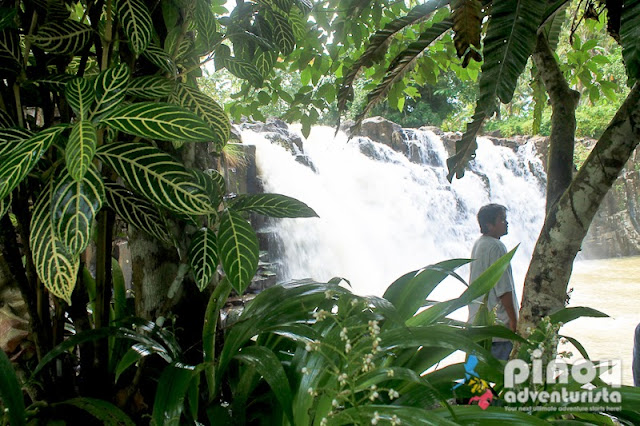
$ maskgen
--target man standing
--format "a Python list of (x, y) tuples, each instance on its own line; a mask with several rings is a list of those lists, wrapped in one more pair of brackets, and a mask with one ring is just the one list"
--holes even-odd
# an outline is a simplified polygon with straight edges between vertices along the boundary
[[(501, 237), (507, 234), (508, 226), (506, 215), (506, 207), (498, 204), (487, 204), (480, 209), (477, 216), (482, 235), (473, 246), (471, 258), (475, 260), (470, 263), (470, 283), (479, 277), (484, 271), (501, 257), (507, 253), (505, 245), (500, 241)], [(519, 307), (515, 292), (511, 266), (509, 266), (501, 278), (491, 290), (488, 295), (488, 307), (489, 311), (496, 310), (496, 322), (514, 331), (516, 330)], [(492, 347), (492, 354), (498, 359), (507, 360), (513, 347), (512, 341), (500, 338), (493, 338)], [(484, 297), (474, 300), (469, 306), (469, 322), (473, 323), (481, 303), (483, 303)]]

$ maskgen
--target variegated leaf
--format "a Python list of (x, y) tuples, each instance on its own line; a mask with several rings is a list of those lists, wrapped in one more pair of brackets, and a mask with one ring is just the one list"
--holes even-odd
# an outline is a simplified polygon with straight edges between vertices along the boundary
[(4, 110), (0, 109), (0, 128), (6, 128), (15, 126), (15, 123), (11, 117)]
[(105, 184), (106, 192), (106, 199), (108, 204), (124, 221), (155, 238), (167, 244), (171, 244), (171, 236), (163, 225), (163, 220), (159, 213), (157, 208), (145, 198), (139, 197), (132, 192), (123, 187), (116, 184), (109, 183)]
[(102, 205), (105, 195), (104, 184), (98, 170), (93, 166), (87, 170), (83, 179), (79, 183), (66, 171), (58, 178), (53, 187), (51, 206), (53, 226), (55, 234), (62, 244), (67, 252), (74, 256), (84, 251), (90, 241), (93, 222)]
[(174, 102), (195, 113), (207, 123), (216, 137), (209, 141), (215, 142), (216, 147), (221, 148), (228, 141), (231, 127), (229, 118), (221, 106), (211, 98), (198, 90), (181, 83), (178, 83), (175, 91), (172, 96)]
[(111, 127), (126, 133), (151, 139), (155, 139), (168, 141), (177, 140), (188, 142), (207, 142), (215, 140), (219, 137), (206, 122), (193, 113), (181, 107), (165, 103), (141, 102), (121, 107), (117, 109), (101, 122)]
[(153, 75), (155, 76), (146, 76), (135, 78), (130, 82), (127, 88), (127, 94), (134, 97), (152, 100), (168, 97), (174, 90), (175, 86), (175, 81), (161, 76)]
[(243, 211), (248, 210), (271, 217), (282, 218), (313, 217), (318, 217), (315, 211), (304, 203), (294, 198), (279, 194), (257, 194), (255, 195), (240, 195), (234, 198), (229, 208), (235, 211)]
[(12, 200), (12, 194), (11, 192), (8, 196), (0, 200), (0, 218), (1, 218), (6, 214), (7, 214), (11, 206)]
[(258, 71), (259, 71), (263, 78), (266, 78), (270, 73), (277, 58), (277, 54), (272, 51), (268, 50), (260, 50), (253, 60), (256, 67)]
[(208, 169), (203, 171), (216, 185), (218, 193), (224, 195), (226, 192), (226, 184), (224, 176), (216, 169)]
[(100, 159), (107, 164), (128, 183), (127, 184), (137, 192), (145, 196), (157, 204), (175, 212), (193, 215), (201, 215), (214, 212), (215, 208), (209, 200), (204, 188), (193, 181), (193, 177), (183, 165), (173, 160), (170, 156), (156, 148), (145, 144), (137, 143), (112, 143), (99, 148), (97, 154)]
[(233, 75), (237, 77), (249, 81), (254, 87), (261, 87), (263, 83), (263, 77), (255, 66), (249, 62), (232, 57), (228, 57), (223, 60), (224, 65), (229, 71)]
[(96, 129), (91, 122), (83, 120), (75, 123), (72, 128), (70, 134), (67, 144), (65, 154), (66, 167), (70, 175), (78, 182), (83, 181), (85, 173), (90, 166), (94, 158), (97, 146), (97, 133)]
[(61, 242), (57, 237), (52, 226), (51, 203), (51, 184), (42, 193), (34, 209), (31, 222), (30, 245), (32, 253), (32, 257), (38, 276), (48, 290), (54, 295), (71, 304), (71, 295), (75, 285), (79, 267), (79, 257), (68, 253)]
[(21, 142), (32, 137), (33, 133), (26, 129), (22, 128), (4, 128), (0, 130), (0, 159), (4, 156), (9, 154), (15, 147), (21, 144)]
[(164, 43), (164, 51), (172, 58), (177, 61), (185, 56), (192, 48), (193, 44), (193, 40), (189, 37), (184, 37), (181, 27), (176, 27), (168, 33)]
[(40, 27), (36, 35), (32, 37), (32, 42), (35, 46), (39, 47), (47, 52), (62, 54), (74, 54), (83, 50), (88, 44), (91, 41), (93, 30), (90, 26), (73, 20), (65, 20), (60, 22), (50, 22)]
[(295, 40), (304, 40), (307, 36), (308, 32), (307, 27), (307, 20), (301, 10), (297, 8), (291, 8), (289, 11), (289, 22), (290, 22)]
[(177, 75), (178, 71), (176, 65), (171, 57), (162, 49), (158, 47), (153, 45), (149, 45), (142, 53), (145, 58), (155, 65), (161, 70), (167, 73), (171, 76)]
[(193, 272), (196, 283), (200, 291), (203, 291), (210, 283), (216, 271), (218, 263), (218, 247), (215, 233), (207, 228), (201, 228), (192, 238), (188, 254), (189, 262)]
[(620, 42), (622, 46), (622, 51), (627, 75), (632, 79), (637, 79), (640, 75), (640, 47), (638, 44), (638, 37), (640, 37), (640, 0), (625, 0), (622, 8), (620, 28)]
[(7, 155), (3, 157), (0, 162), (0, 200), (6, 196), (22, 181), (38, 162), (43, 154), (60, 135), (67, 125), (56, 125), (40, 132), (28, 139), (24, 140)]
[(259, 251), (258, 241), (255, 232), (249, 223), (241, 216), (237, 213), (232, 211), (225, 211), (222, 216), (218, 236), (219, 252), (224, 270), (231, 285), (239, 294), (243, 293), (249, 285), (257, 270)]
[(65, 96), (69, 104), (78, 117), (83, 119), (87, 117), (89, 110), (94, 102), (94, 91), (92, 82), (86, 78), (79, 77), (67, 82), (64, 90)]
[(134, 53), (138, 55), (144, 51), (151, 41), (153, 30), (153, 22), (149, 11), (145, 3), (141, 0), (116, 0), (116, 10), (118, 18), (126, 36)]
[(295, 45), (295, 39), (293, 30), (287, 16), (282, 15), (277, 12), (273, 12), (268, 15), (271, 26), (272, 26), (274, 39), (277, 46), (285, 57), (293, 51)]
[(50, 90), (61, 93), (63, 93), (65, 89), (68, 82), (76, 78), (69, 74), (57, 74), (59, 75), (46, 76), (48, 77), (36, 80), (36, 83), (42, 84)]
[(194, 181), (204, 188), (213, 206), (217, 206), (221, 203), (223, 198), (224, 192), (220, 191), (219, 181), (218, 183), (213, 176), (205, 172), (196, 169), (192, 169), (191, 172), (194, 178)]
[(130, 76), (129, 68), (125, 63), (108, 69), (99, 74), (94, 83), (94, 89), (96, 100), (96, 105), (92, 112), (91, 117), (99, 117), (115, 109), (121, 103), (125, 96)]
[(203, 56), (208, 54), (213, 51), (217, 43), (221, 40), (221, 36), (218, 32), (218, 23), (215, 16), (212, 11), (210, 5), (204, 1), (198, 1), (196, 5), (196, 22), (197, 34), (196, 43), (199, 54)]
[(0, 9), (0, 30), (2, 30), (13, 25), (17, 14), (17, 9), (13, 8), (6, 8), (4, 7)]
[(6, 70), (15, 73), (19, 72), (22, 66), (21, 61), (22, 58), (20, 48), (20, 39), (18, 31), (16, 29), (6, 28), (0, 31), (0, 69)]

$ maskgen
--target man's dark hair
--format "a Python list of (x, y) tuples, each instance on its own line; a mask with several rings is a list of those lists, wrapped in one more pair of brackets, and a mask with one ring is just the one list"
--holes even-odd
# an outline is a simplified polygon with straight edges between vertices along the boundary
[(502, 205), (493, 203), (481, 207), (477, 214), (477, 219), (482, 233), (484, 234), (489, 231), (488, 226), (490, 223), (491, 225), (495, 224), (497, 219), (501, 213), (506, 213), (506, 207)]

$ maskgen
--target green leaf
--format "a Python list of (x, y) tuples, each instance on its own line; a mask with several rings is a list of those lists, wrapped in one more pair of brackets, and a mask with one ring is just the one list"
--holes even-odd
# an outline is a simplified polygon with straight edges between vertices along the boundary
[(0, 219), (6, 214), (7, 214), (11, 206), (12, 200), (12, 194), (11, 192), (8, 196), (0, 200)]
[(478, 107), (490, 116), (494, 113), (496, 104), (495, 100), (496, 96), (504, 103), (509, 103), (512, 98), (519, 75), (523, 72), (529, 57), (532, 53), (536, 42), (536, 33), (541, 23), (546, 3), (534, 0), (517, 0), (513, 2), (507, 1), (501, 1), (493, 3), (487, 29), (487, 33), (484, 39), (484, 61), (479, 83), (480, 89)]
[(477, 143), (476, 139), (481, 129), (484, 122), (487, 118), (487, 113), (483, 111), (478, 104), (475, 114), (472, 117), (472, 122), (467, 124), (467, 129), (462, 138), (456, 142), (456, 153), (447, 159), (447, 166), (449, 171), (447, 178), (450, 183), (455, 175), (459, 179), (464, 176), (465, 169), (470, 160), (475, 159), (475, 152), (477, 148)]
[(392, 421), (397, 424), (418, 425), (430, 425), (441, 426), (458, 425), (459, 423), (448, 420), (435, 414), (430, 410), (422, 408), (404, 406), (382, 405), (374, 405), (372, 404), (349, 408), (339, 412), (334, 416), (329, 417), (327, 424), (331, 426), (337, 426), (347, 424), (357, 424), (361, 425), (370, 424), (374, 424), (374, 419), (381, 424), (391, 424)]
[(1, 109), (0, 110), (0, 129), (3, 129), (15, 126), (16, 124), (8, 113)]
[(0, 200), (5, 197), (22, 181), (38, 162), (43, 154), (53, 143), (59, 136), (66, 127), (66, 125), (55, 125), (38, 133), (30, 138), (21, 142), (18, 146), (14, 148), (5, 156), (1, 158), (0, 165)]
[(189, 262), (193, 272), (197, 286), (201, 292), (208, 286), (216, 272), (218, 261), (218, 247), (215, 233), (207, 228), (202, 228), (193, 235), (188, 254)]
[(126, 91), (128, 95), (144, 99), (154, 100), (160, 98), (164, 98), (170, 95), (174, 91), (175, 85), (175, 81), (161, 76), (153, 75), (155, 76), (146, 76), (134, 78), (129, 84)]
[(415, 271), (404, 275), (389, 286), (385, 292), (383, 297), (392, 303), (403, 320), (406, 320), (414, 315), (418, 309), (425, 305), (426, 299), (431, 293), (446, 277), (451, 276), (459, 277), (454, 271), (461, 266), (471, 262), (467, 259), (451, 259), (453, 260), (444, 261), (434, 265), (430, 265), (419, 271)]
[(254, 65), (263, 78), (266, 78), (270, 73), (277, 58), (277, 54), (272, 51), (268, 50), (260, 50), (253, 60)]
[(206, 122), (211, 130), (214, 136), (210, 141), (215, 143), (216, 147), (220, 149), (225, 145), (229, 138), (231, 125), (228, 117), (223, 108), (213, 99), (198, 90), (184, 84), (178, 83), (175, 91), (172, 96), (175, 103), (191, 111)]
[(118, 108), (106, 118), (102, 119), (101, 122), (113, 128), (129, 134), (146, 138), (169, 141), (176, 140), (188, 142), (207, 142), (215, 140), (220, 136), (210, 128), (207, 123), (193, 113), (183, 108), (165, 103), (142, 102)]
[(92, 82), (88, 79), (79, 77), (69, 81), (66, 83), (64, 91), (67, 101), (73, 110), (79, 118), (83, 119), (87, 117), (89, 110), (93, 104), (94, 100), (94, 90), (92, 86)]
[(237, 213), (230, 211), (225, 211), (222, 216), (218, 236), (218, 241), (223, 268), (233, 288), (241, 295), (249, 285), (257, 270), (259, 254), (258, 240), (255, 232), (249, 223)]
[(140, 0), (117, 0), (115, 4), (117, 16), (131, 47), (132, 51), (137, 55), (143, 52), (147, 47), (151, 40), (153, 32), (153, 22), (149, 11), (145, 3)]
[(483, 410), (477, 406), (465, 405), (451, 406), (453, 414), (449, 411), (441, 408), (433, 411), (440, 416), (443, 421), (451, 420), (457, 422), (454, 424), (495, 425), (509, 425), (548, 426), (549, 422), (524, 412), (512, 411), (507, 411), (502, 407), (494, 407), (490, 406)]
[(201, 49), (197, 52), (203, 56), (212, 52), (216, 45), (221, 39), (220, 35), (218, 32), (218, 23), (214, 14), (211, 9), (210, 5), (206, 2), (200, 1), (196, 3), (196, 22), (197, 34), (196, 45)]
[(205, 374), (207, 382), (209, 394), (209, 403), (215, 398), (215, 382), (216, 334), (220, 313), (226, 303), (231, 287), (227, 278), (223, 277), (210, 296), (205, 315), (202, 334), (203, 350), (203, 360), (205, 364)]
[(2, 7), (0, 10), (0, 30), (4, 30), (5, 28), (10, 27), (15, 25), (14, 21), (17, 15), (17, 9), (12, 7), (13, 8)]
[(620, 30), (620, 42), (622, 46), (622, 52), (625, 64), (627, 75), (631, 78), (637, 79), (640, 75), (640, 45), (637, 43), (640, 38), (640, 0), (625, 0), (622, 7)]
[(260, 88), (263, 84), (263, 78), (260, 72), (254, 65), (249, 62), (237, 59), (232, 57), (228, 57), (223, 60), (224, 65), (229, 71), (233, 75), (239, 78), (246, 80), (254, 86)]
[(213, 206), (219, 206), (222, 202), (225, 191), (225, 184), (224, 179), (221, 174), (214, 169), (203, 171), (196, 169), (190, 169), (191, 172), (195, 180), (200, 186), (204, 188)]
[(78, 77), (68, 74), (59, 74), (47, 76), (34, 81), (35, 83), (40, 84), (52, 91), (60, 93), (64, 93), (64, 91), (68, 82), (73, 80)]
[(199, 369), (189, 366), (178, 364), (166, 366), (160, 377), (158, 384), (153, 407), (152, 420), (152, 424), (159, 426), (164, 426), (181, 425), (181, 415), (183, 411), (185, 395), (191, 382), (199, 373)]
[(78, 182), (82, 181), (88, 168), (91, 166), (97, 147), (97, 130), (90, 121), (78, 121), (73, 126), (71, 130), (65, 153), (65, 157), (66, 167), (70, 175)]
[(0, 31), (0, 69), (9, 71), (13, 74), (19, 73), (22, 67), (21, 61), (22, 57), (20, 47), (20, 37), (17, 30), (8, 28)]
[(117, 382), (122, 373), (128, 369), (131, 366), (140, 360), (146, 355), (146, 351), (143, 346), (133, 345), (122, 357), (119, 361), (116, 367), (115, 372), (115, 382)]
[(50, 185), (42, 193), (35, 207), (31, 221), (30, 246), (35, 267), (38, 276), (49, 292), (71, 304), (71, 294), (75, 286), (79, 268), (79, 258), (70, 254), (58, 238), (54, 229), (51, 211), (52, 195)]
[(129, 67), (125, 64), (121, 64), (117, 66), (107, 69), (99, 74), (94, 83), (94, 88), (96, 101), (96, 105), (92, 112), (91, 117), (98, 117), (114, 110), (121, 103), (125, 96), (130, 74)]
[(153, 45), (149, 45), (142, 53), (142, 55), (161, 70), (164, 72), (168, 73), (170, 77), (174, 77), (178, 74), (178, 70), (174, 61), (164, 50), (158, 47)]
[(33, 133), (26, 129), (20, 128), (2, 128), (0, 131), (0, 158), (7, 155), (24, 141), (32, 137)]
[(486, 270), (473, 282), (469, 286), (458, 298), (444, 302), (440, 302), (423, 311), (406, 321), (407, 326), (413, 326), (431, 324), (444, 318), (451, 313), (460, 308), (467, 305), (479, 297), (485, 294), (493, 288), (508, 267), (511, 260), (517, 249), (516, 247), (499, 259)]
[(65, 171), (53, 186), (53, 193), (51, 202), (52, 218), (55, 235), (62, 244), (66, 252), (73, 256), (77, 256), (85, 250), (91, 239), (91, 231), (94, 219), (101, 208), (105, 195), (104, 183), (98, 171), (92, 166), (87, 172), (82, 180), (78, 181)]
[(266, 15), (272, 28), (274, 40), (277, 46), (284, 56), (286, 56), (292, 53), (296, 43), (292, 27), (287, 17), (276, 11), (273, 11)]
[(233, 199), (230, 205), (230, 209), (237, 211), (251, 211), (271, 217), (282, 218), (318, 217), (315, 211), (299, 200), (284, 195), (276, 194), (258, 194), (254, 195), (240, 195)]
[(126, 414), (113, 404), (107, 401), (93, 398), (80, 397), (67, 400), (53, 405), (70, 405), (81, 409), (87, 412), (100, 421), (102, 425), (109, 426), (118, 426), (122, 425), (131, 426), (135, 426), (135, 423)]
[(59, 22), (50, 22), (40, 27), (36, 35), (32, 37), (32, 43), (47, 52), (62, 54), (73, 54), (78, 53), (84, 49), (91, 41), (93, 33), (93, 29), (88, 25), (72, 20), (66, 20)]
[(561, 323), (565, 324), (578, 318), (583, 317), (594, 317), (599, 318), (610, 317), (606, 314), (594, 309), (586, 307), (566, 307), (550, 315), (549, 315), (551, 323)]
[(170, 210), (180, 213), (194, 215), (202, 215), (215, 212), (216, 208), (212, 206), (204, 188), (193, 182), (192, 176), (184, 166), (174, 160), (167, 154), (154, 147), (139, 143), (112, 143), (99, 148), (97, 154), (99, 158), (107, 164), (124, 179), (126, 183), (138, 193), (142, 194), (154, 202)]
[(0, 373), (2, 377), (0, 381), (0, 395), (4, 408), (8, 409), (8, 418), (11, 425), (16, 426), (26, 425), (25, 416), (25, 410), (22, 390), (11, 362), (4, 351), (0, 350)]
[(234, 357), (250, 365), (256, 369), (257, 373), (261, 375), (271, 388), (272, 392), (274, 393), (291, 424), (294, 424), (292, 408), (293, 402), (293, 397), (287, 376), (280, 361), (271, 350), (263, 346), (249, 346), (241, 349), (240, 353)]
[(153, 237), (166, 244), (171, 244), (172, 239), (166, 228), (163, 226), (164, 220), (160, 215), (157, 208), (145, 198), (139, 197), (125, 188), (116, 184), (110, 183), (105, 184), (107, 203), (124, 221)]

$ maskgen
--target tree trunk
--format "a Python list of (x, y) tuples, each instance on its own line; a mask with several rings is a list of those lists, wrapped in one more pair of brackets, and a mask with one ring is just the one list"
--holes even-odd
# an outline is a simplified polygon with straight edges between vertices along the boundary
[(518, 331), (526, 335), (527, 328), (536, 326), (541, 318), (564, 307), (568, 297), (566, 292), (574, 260), (594, 216), (598, 208), (640, 140), (640, 85), (636, 84), (581, 168), (559, 200), (549, 210), (535, 247), (532, 259), (525, 281)]

